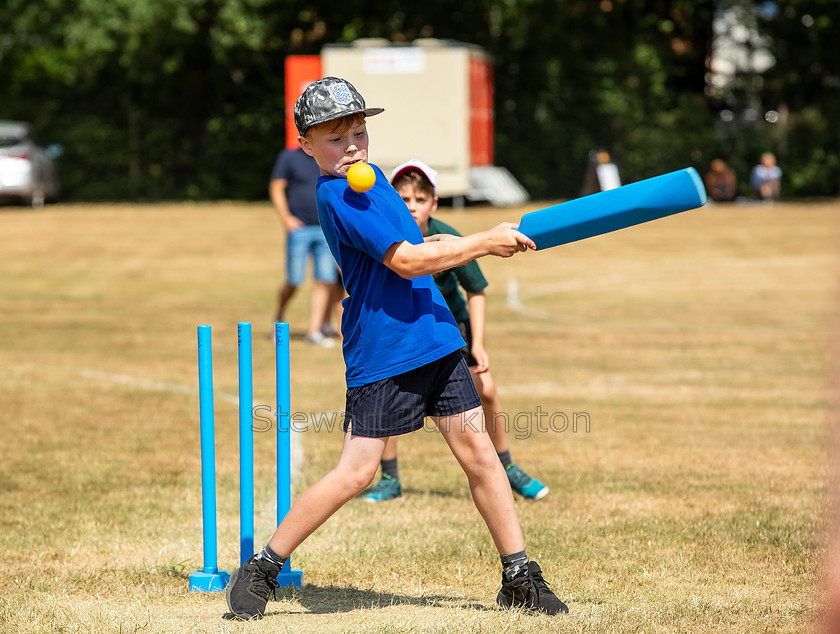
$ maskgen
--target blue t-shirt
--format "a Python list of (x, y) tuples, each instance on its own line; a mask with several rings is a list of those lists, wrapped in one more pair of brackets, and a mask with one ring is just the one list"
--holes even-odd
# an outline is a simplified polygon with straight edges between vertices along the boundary
[(287, 181), (285, 193), (290, 213), (299, 219), (306, 225), (318, 225), (318, 216), (316, 207), (315, 184), (320, 174), (320, 170), (314, 158), (305, 153), (301, 148), (283, 150), (278, 156), (271, 174), (271, 180), (282, 179)]
[(782, 171), (778, 165), (767, 166), (760, 164), (754, 167), (751, 173), (750, 185), (755, 189), (760, 189), (761, 185), (767, 182), (781, 179)]
[(347, 387), (356, 387), (406, 372), (441, 358), (465, 346), (455, 321), (431, 275), (404, 279), (383, 264), (384, 254), (393, 244), (404, 241), (417, 245), (423, 242), (421, 231), (400, 197), (377, 166), (372, 165), (376, 175), (375, 187), (364, 193), (358, 193), (349, 188), (345, 179), (322, 175), (317, 181), (316, 192), (320, 222), (331, 251), (341, 270), (344, 284), (349, 295), (343, 302), (342, 330)]

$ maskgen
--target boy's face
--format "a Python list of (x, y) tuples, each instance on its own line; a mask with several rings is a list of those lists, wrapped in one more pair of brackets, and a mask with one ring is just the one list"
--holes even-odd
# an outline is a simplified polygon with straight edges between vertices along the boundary
[(345, 178), (348, 170), (354, 163), (367, 161), (367, 153), (369, 141), (364, 118), (360, 118), (349, 129), (342, 131), (336, 131), (336, 122), (328, 122), (315, 126), (304, 136), (298, 138), (300, 145), (306, 153), (314, 157), (321, 170), (322, 174)]
[(421, 231), (425, 236), (428, 232), (430, 215), (437, 209), (438, 198), (426, 191), (417, 187), (409, 181), (399, 187), (398, 192), (421, 229)]

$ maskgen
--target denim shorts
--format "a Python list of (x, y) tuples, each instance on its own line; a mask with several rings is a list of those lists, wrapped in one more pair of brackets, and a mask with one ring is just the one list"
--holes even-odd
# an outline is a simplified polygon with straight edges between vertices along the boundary
[(352, 435), (368, 437), (386, 437), (408, 433), (422, 428), (426, 416), (438, 417), (455, 415), (475, 409), (481, 405), (471, 374), (459, 350), (433, 362), (401, 374), (368, 384), (347, 389), (344, 432), (352, 425)]
[(337, 267), (321, 228), (319, 225), (307, 225), (287, 234), (287, 281), (290, 285), (299, 286), (304, 282), (308, 257), (312, 255), (313, 267), (313, 275), (316, 280), (331, 284), (337, 281)]

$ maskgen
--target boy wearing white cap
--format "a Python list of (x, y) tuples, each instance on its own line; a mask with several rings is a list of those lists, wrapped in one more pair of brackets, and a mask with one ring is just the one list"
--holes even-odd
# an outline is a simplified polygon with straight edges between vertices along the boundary
[[(484, 344), (486, 306), (484, 290), (488, 285), (477, 262), (474, 260), (466, 264), (434, 274), (435, 281), (455, 318), (466, 344), (461, 350), (481, 399), (489, 436), (504, 468), (513, 491), (527, 499), (541, 500), (549, 491), (548, 487), (528, 474), (512, 461), (505, 427), (498, 418), (502, 411), (494, 380), (489, 370), (489, 359)], [(432, 216), (438, 205), (437, 189), (438, 173), (419, 159), (411, 159), (392, 170), (390, 181), (405, 203), (426, 239), (432, 236), (462, 236), (455, 229)], [(381, 462), (382, 478), (363, 498), (373, 503), (398, 499), (402, 494), (397, 455), (397, 437), (388, 440)]]

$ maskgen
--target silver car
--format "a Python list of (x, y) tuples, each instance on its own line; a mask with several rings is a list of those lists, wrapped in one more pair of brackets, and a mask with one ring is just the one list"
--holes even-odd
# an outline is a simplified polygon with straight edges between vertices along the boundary
[(20, 122), (0, 121), (0, 198), (10, 198), (20, 200), (32, 207), (42, 207), (46, 201), (57, 199), (60, 187), (54, 160), (63, 152), (57, 144), (44, 149), (33, 140), (30, 125)]

